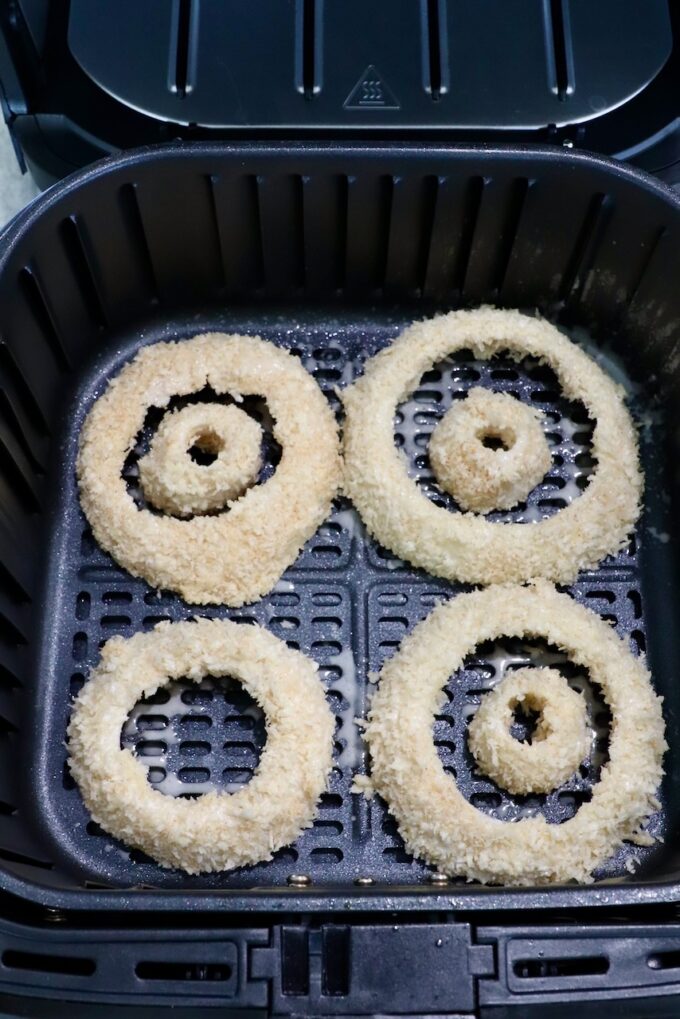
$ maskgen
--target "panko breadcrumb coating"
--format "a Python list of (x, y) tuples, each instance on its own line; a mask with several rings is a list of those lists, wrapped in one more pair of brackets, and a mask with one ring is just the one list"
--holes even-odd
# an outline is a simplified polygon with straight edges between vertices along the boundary
[[(541, 414), (506, 393), (497, 393), (475, 386), (464, 401), (455, 403), (438, 423), (433, 432), (428, 447), (429, 458), (436, 478), (441, 487), (450, 493), (462, 509), (484, 514), (495, 510), (510, 509), (523, 501), (549, 470), (552, 461), (549, 447), (540, 423)], [(489, 438), (501, 440), (502, 448), (489, 448), (483, 442)]]
[[(667, 747), (660, 699), (654, 692), (643, 659), (635, 658), (613, 629), (598, 616), (542, 580), (528, 587), (498, 586), (463, 594), (439, 606), (404, 640), (397, 654), (386, 662), (370, 710), (365, 734), (371, 751), (371, 786), (385, 799), (409, 851), (448, 874), (495, 884), (530, 885), (572, 881), (591, 882), (593, 869), (604, 862), (624, 840), (646, 839), (640, 828), (658, 805), (656, 794), (663, 773), (662, 758)], [(540, 815), (508, 824), (477, 809), (466, 800), (443, 767), (433, 741), (432, 726), (449, 678), (478, 644), (503, 636), (542, 637), (568, 653), (571, 661), (588, 669), (591, 681), (600, 687), (612, 714), (608, 757), (591, 797), (570, 820), (551, 825)]]
[[(231, 869), (270, 859), (274, 851), (293, 842), (303, 829), (311, 825), (332, 764), (334, 718), (327, 704), (316, 664), (260, 627), (220, 620), (199, 619), (191, 622), (165, 623), (129, 639), (114, 637), (103, 647), (100, 662), (77, 697), (68, 730), (70, 767), (93, 819), (114, 837), (149, 854), (164, 867), (177, 867), (191, 874)], [(191, 801), (165, 795), (148, 784), (147, 771), (129, 749), (120, 749), (121, 730), (135, 704), (173, 679), (184, 677), (198, 683), (205, 675), (236, 677), (265, 712), (267, 741), (253, 779), (235, 794), (213, 791)]]
[[(181, 517), (222, 508), (241, 495), (256, 479), (262, 463), (261, 447), (263, 434), (260, 425), (246, 413), (233, 405), (201, 403), (190, 405), (165, 415), (151, 441), (149, 452), (139, 460), (139, 479), (145, 498), (155, 507)], [(212, 452), (216, 458), (212, 463), (203, 466), (192, 459), (190, 451), (197, 443), (203, 452)]]
[[(346, 414), (344, 429), (345, 489), (372, 535), (401, 558), (438, 576), (473, 584), (517, 582), (541, 576), (559, 582), (572, 582), (580, 569), (595, 567), (602, 558), (624, 547), (639, 514), (643, 481), (639, 466), (635, 430), (623, 400), (623, 391), (592, 359), (548, 322), (519, 313), (486, 307), (475, 311), (457, 311), (409, 326), (394, 343), (367, 363), (364, 375), (342, 393)], [(393, 424), (395, 409), (418, 384), (425, 371), (455, 351), (470, 348), (476, 358), (487, 359), (507, 349), (517, 360), (529, 355), (549, 365), (557, 375), (565, 398), (582, 402), (595, 423), (591, 451), (598, 464), (585, 491), (565, 509), (535, 524), (494, 523), (472, 514), (455, 514), (432, 503), (407, 474), (406, 465), (394, 443)]]
[[(236, 606), (257, 600), (270, 590), (328, 514), (342, 478), (336, 421), (326, 398), (297, 358), (261, 338), (213, 333), (178, 342), (165, 342), (142, 348), (114, 379), (89, 411), (81, 433), (77, 468), (82, 506), (98, 543), (132, 574), (141, 577), (154, 587), (174, 590), (190, 603), (218, 603)], [(201, 391), (207, 385), (220, 394), (264, 396), (274, 422), (273, 433), (283, 452), (273, 477), (248, 491), (225, 513), (182, 520), (137, 508), (120, 473), (150, 406), (165, 407), (173, 397)]]
[[(554, 668), (522, 668), (508, 674), (484, 697), (468, 728), (469, 747), (480, 770), (500, 786), (513, 794), (546, 793), (557, 788), (572, 776), (589, 753), (591, 741), (586, 705), (583, 697), (569, 686), (566, 679)], [(510, 729), (514, 721), (514, 711), (519, 706), (540, 713), (530, 742), (521, 743), (511, 735)]]

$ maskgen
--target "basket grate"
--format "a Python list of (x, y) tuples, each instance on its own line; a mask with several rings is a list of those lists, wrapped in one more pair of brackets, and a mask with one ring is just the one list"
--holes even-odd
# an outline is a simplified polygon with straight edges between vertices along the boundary
[[(367, 538), (355, 511), (342, 499), (271, 594), (256, 605), (237, 610), (189, 607), (172, 593), (155, 591), (125, 573), (96, 545), (79, 508), (73, 482), (66, 494), (70, 554), (63, 563), (73, 597), (60, 619), (61, 639), (70, 648), (71, 668), (57, 677), (64, 703), (79, 691), (104, 642), (116, 633), (127, 636), (166, 620), (186, 619), (197, 613), (264, 625), (283, 640), (317, 660), (336, 720), (335, 765), (314, 826), (269, 862), (228, 874), (193, 877), (160, 869), (151, 859), (109, 837), (90, 820), (70, 776), (61, 739), (47, 742), (51, 768), (63, 778), (49, 789), (58, 818), (60, 850), (81, 880), (100, 884), (166, 887), (241, 887), (284, 884), (291, 873), (308, 874), (315, 883), (339, 884), (363, 877), (399, 884), (422, 882), (431, 870), (408, 855), (383, 802), (350, 794), (353, 770), (367, 767), (356, 717), (365, 714), (370, 693), (367, 675), (393, 654), (405, 634), (430, 611), (436, 600), (463, 590), (412, 569)], [(450, 683), (433, 731), (441, 759), (465, 795), (475, 805), (508, 821), (539, 811), (554, 823), (570, 817), (588, 795), (606, 753), (607, 712), (588, 678), (553, 648), (510, 639), (479, 647)], [(553, 664), (587, 697), (593, 731), (593, 754), (576, 777), (548, 796), (512, 797), (475, 771), (464, 732), (484, 693), (509, 669), (532, 661)], [(251, 777), (267, 737), (261, 714), (236, 682), (207, 679), (198, 686), (178, 681), (134, 709), (120, 737), (149, 769), (149, 780), (165, 794), (195, 796), (215, 787), (232, 790)], [(440, 416), (474, 384), (511, 393), (542, 411), (553, 456), (553, 468), (521, 508), (496, 516), (527, 521), (551, 514), (586, 485), (592, 465), (589, 450), (592, 426), (582, 409), (561, 400), (551, 371), (530, 361), (518, 363), (502, 358), (480, 363), (464, 353), (432, 369), (397, 415), (394, 438), (408, 457), (411, 473), (431, 498), (455, 508), (433, 482), (426, 454), (427, 439)], [(364, 358), (386, 342), (396, 329), (390, 323), (368, 337), (363, 330), (261, 328), (261, 334), (297, 351), (336, 407), (335, 387), (341, 387), (359, 372)], [(635, 651), (645, 651), (645, 637), (635, 541), (625, 550), (579, 580), (570, 593), (612, 622)], [(625, 845), (599, 876), (617, 877), (646, 860), (653, 849)], [(135, 457), (143, 451), (159, 415), (151, 414), (124, 476), (136, 494)], [(274, 464), (277, 451), (270, 442), (263, 478)], [(652, 831), (661, 831), (662, 815), (653, 819)], [(70, 456), (75, 452), (77, 429), (72, 436)]]

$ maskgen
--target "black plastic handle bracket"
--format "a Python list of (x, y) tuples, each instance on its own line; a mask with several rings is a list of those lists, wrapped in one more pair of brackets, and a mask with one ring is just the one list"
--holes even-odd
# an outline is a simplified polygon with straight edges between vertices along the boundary
[(326, 924), (312, 927), (303, 922), (260, 928), (193, 928), (184, 930), (158, 927), (100, 930), (72, 928), (65, 914), (53, 912), (49, 926), (31, 927), (0, 919), (0, 1012), (9, 999), (23, 998), (26, 1015), (62, 1016), (64, 1001), (103, 1005), (129, 1006), (170, 1004), (188, 1007), (222, 1007), (228, 1011), (250, 1009), (269, 1016), (357, 1016), (392, 1015), (466, 1017), (476, 1014), (478, 980), (495, 973), (494, 947), (474, 945), (469, 924), (448, 923), (344, 925)]
[(325, 924), (310, 926), (304, 919), (267, 928), (159, 928), (98, 929), (72, 928), (65, 914), (53, 914), (51, 924), (36, 928), (0, 919), (0, 1011), (7, 1001), (22, 998), (24, 1015), (62, 1016), (64, 1000), (84, 1005), (219, 1007), (229, 1012), (247, 1009), (263, 1016), (363, 1017), (393, 1015), (465, 1019), (515, 1014), (523, 1017), (571, 1016), (577, 1006), (581, 1019), (602, 1014), (603, 1004), (615, 1002), (617, 1016), (676, 1015), (680, 998), (680, 924), (648, 925), (622, 923), (584, 928), (582, 924), (475, 928), (463, 923)]
[(476, 978), (494, 973), (494, 955), (492, 946), (472, 945), (470, 926), (463, 924), (395, 924), (362, 926), (327, 925), (314, 930), (299, 926), (275, 928), (269, 948), (253, 948), (251, 955), (251, 976), (270, 980), (270, 1008), (273, 1015), (344, 1015), (407, 1014), (416, 1015), (473, 1013), (476, 1000)]
[[(551, 1014), (548, 1006), (577, 1002), (587, 1016), (594, 1014), (602, 1001), (620, 1000), (635, 1003), (634, 1015), (651, 1014), (639, 1010), (646, 999), (654, 999), (658, 1007), (668, 998), (676, 1009), (680, 1000), (680, 924), (632, 925), (620, 924), (585, 928), (580, 924), (573, 927), (479, 928), (476, 939), (495, 948), (498, 960), (497, 974), (491, 979), (486, 978), (479, 981), (479, 1004), (484, 1015), (484, 1007), (515, 1005), (522, 1015), (534, 1015), (532, 1009), (541, 1008), (543, 1014)], [(616, 1015), (628, 1015), (625, 1009)]]

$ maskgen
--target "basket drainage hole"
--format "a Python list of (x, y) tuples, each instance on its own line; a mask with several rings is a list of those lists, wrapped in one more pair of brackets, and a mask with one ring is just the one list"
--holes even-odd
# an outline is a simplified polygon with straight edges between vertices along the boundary
[[(234, 793), (250, 780), (257, 769), (266, 740), (265, 715), (240, 683), (233, 679), (206, 677), (199, 684), (184, 680), (170, 681), (161, 691), (137, 703), (130, 713), (121, 733), (121, 747), (132, 751), (141, 765), (147, 770), (147, 779), (155, 790), (174, 797), (197, 797), (214, 790)], [(165, 698), (159, 711), (158, 694), (162, 692)]]
[(200, 434), (195, 439), (193, 445), (189, 448), (188, 453), (192, 461), (200, 466), (209, 466), (213, 464), (224, 447), (224, 443), (220, 436), (210, 429), (207, 429)]

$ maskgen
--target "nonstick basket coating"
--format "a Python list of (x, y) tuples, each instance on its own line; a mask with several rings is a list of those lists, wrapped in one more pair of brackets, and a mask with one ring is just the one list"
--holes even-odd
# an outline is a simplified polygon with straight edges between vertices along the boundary
[[(364, 900), (390, 908), (434, 896), (429, 868), (409, 857), (383, 804), (350, 794), (352, 770), (366, 765), (354, 716), (365, 712), (369, 677), (437, 600), (463, 590), (411, 569), (367, 539), (353, 509), (342, 500), (271, 595), (241, 610), (197, 609), (126, 574), (94, 543), (78, 504), (73, 464), (83, 417), (108, 380), (142, 344), (215, 329), (260, 334), (298, 353), (336, 407), (339, 388), (410, 319), (439, 309), (488, 302), (543, 311), (605, 357), (605, 368), (628, 377), (631, 403), (639, 423), (647, 487), (645, 516), (629, 549), (580, 577), (569, 593), (614, 624), (636, 654), (648, 652), (656, 688), (666, 697), (668, 787), (651, 829), (666, 840), (650, 848), (626, 846), (601, 869), (595, 887), (518, 892), (472, 888), (454, 881), (445, 894), (460, 906), (590, 904), (666, 898), (678, 876), (677, 721), (673, 498), (674, 389), (677, 384), (677, 200), (645, 176), (592, 158), (545, 151), (298, 149), (203, 147), (154, 149), (110, 160), (64, 183), (40, 200), (5, 234), (0, 270), (0, 418), (2, 502), (0, 808), (0, 886), (46, 903), (103, 909), (125, 902), (168, 909), (183, 901), (267, 909), (299, 895), (328, 910)], [(66, 766), (65, 730), (71, 703), (106, 639), (198, 613), (261, 623), (317, 660), (337, 717), (336, 766), (316, 824), (269, 863), (226, 874), (192, 877), (163, 870), (147, 857), (116, 842), (91, 823)], [(433, 732), (445, 765), (474, 804), (507, 820), (540, 809), (552, 822), (566, 819), (587, 797), (606, 752), (607, 712), (585, 678), (552, 650), (511, 641), (479, 649), (453, 681)], [(590, 767), (549, 797), (511, 798), (474, 772), (464, 739), (467, 721), (499, 670), (548, 655), (589, 698), (597, 743)], [(139, 709), (123, 734), (168, 791), (201, 792), (211, 783), (237, 784), (251, 775), (265, 737), (261, 720), (236, 685), (205, 683), (200, 689), (179, 687)], [(424, 450), (439, 415), (473, 384), (512, 392), (544, 412), (555, 465), (521, 514), (557, 513), (569, 482), (587, 484), (589, 427), (582, 408), (564, 403), (549, 370), (530, 361), (479, 363), (464, 355), (433, 367), (397, 417), (395, 433), (423, 487), (436, 499)], [(131, 491), (138, 497), (134, 454), (124, 470)], [(136, 454), (141, 452), (156, 422), (152, 413)], [(293, 874), (310, 880), (306, 888), (287, 886)]]

